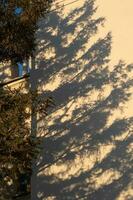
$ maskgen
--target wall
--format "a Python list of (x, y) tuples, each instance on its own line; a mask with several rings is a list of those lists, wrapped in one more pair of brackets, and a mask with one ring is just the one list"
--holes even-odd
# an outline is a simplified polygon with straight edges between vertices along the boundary
[(17, 71), (16, 67), (13, 71), (10, 65), (10, 63), (6, 62), (8, 63), (0, 63), (0, 82), (6, 82), (12, 79), (13, 77), (14, 79), (14, 74), (18, 75), (16, 74), (18, 74)]
[(28, 75), (30, 71), (31, 65), (31, 59), (28, 60), (30, 61), (24, 61), (24, 63), (23, 64), (19, 63), (17, 64), (19, 65), (13, 65), (9, 62), (0, 63), (0, 84), (7, 83), (14, 80), (15, 82), (15, 80), (23, 77), (24, 76)]
[[(103, 27), (104, 20), (99, 14), (103, 15), (107, 8), (106, 0), (97, 1), (101, 7), (96, 11), (94, 0), (82, 0), (72, 1), (68, 0), (66, 1), (55, 1), (60, 4), (52, 10), (48, 15), (45, 20), (40, 21), (39, 28), (37, 35), (38, 48), (36, 54), (35, 67), (31, 73), (32, 84), (45, 96), (52, 95), (55, 101), (55, 105), (48, 115), (47, 119), (38, 119), (37, 124), (38, 135), (42, 140), (42, 149), (39, 157), (33, 167), (34, 171), (32, 178), (32, 199), (35, 200), (98, 200), (129, 200), (133, 199), (132, 174), (133, 160), (132, 153), (133, 148), (132, 125), (133, 117), (132, 104), (133, 100), (132, 96), (133, 88), (132, 71), (133, 65), (119, 60), (127, 50), (122, 50), (122, 43), (119, 49), (116, 38), (113, 34), (113, 39), (116, 43), (112, 45), (112, 38), (107, 29), (113, 27), (114, 17), (111, 25)], [(113, 11), (105, 18), (112, 20), (108, 16), (113, 16), (114, 8), (109, 0), (109, 8)], [(125, 45), (130, 43), (123, 42), (123, 48), (127, 48)], [(117, 62), (114, 65), (114, 61), (118, 58)], [(61, 7), (62, 4), (67, 6)]]

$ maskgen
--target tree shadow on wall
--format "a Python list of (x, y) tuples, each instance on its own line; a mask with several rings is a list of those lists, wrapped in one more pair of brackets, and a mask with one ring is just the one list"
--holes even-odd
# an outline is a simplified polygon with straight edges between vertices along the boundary
[(34, 82), (40, 89), (45, 90), (45, 94), (50, 92), (56, 101), (56, 105), (50, 114), (47, 119), (47, 131), (45, 122), (41, 119), (38, 120), (38, 129), (43, 140), (42, 145), (43, 149), (37, 161), (32, 180), (32, 199), (38, 200), (48, 199), (67, 200), (71, 199), (96, 200), (113, 200), (118, 199), (131, 200), (133, 197), (131, 192), (132, 176), (132, 135), (132, 127), (133, 117), (124, 116), (123, 109), (131, 96), (131, 90), (133, 83), (131, 72), (133, 65), (127, 65), (121, 61), (111, 70), (109, 66), (109, 61), (108, 57), (111, 49), (111, 36), (109, 32), (103, 39), (97, 39), (91, 44), (95, 37), (98, 30), (99, 25), (103, 23), (103, 18), (94, 19), (93, 14), (97, 11), (94, 7), (94, 0), (88, 0), (83, 6), (72, 11), (69, 15), (64, 18), (57, 12), (50, 13), (45, 21), (41, 21), (38, 33), (38, 38), (37, 64), (38, 68), (32, 72)]

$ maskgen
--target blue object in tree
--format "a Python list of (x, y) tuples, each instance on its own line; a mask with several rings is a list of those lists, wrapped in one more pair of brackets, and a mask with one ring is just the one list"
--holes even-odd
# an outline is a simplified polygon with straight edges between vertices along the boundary
[(19, 77), (23, 76), (23, 63), (17, 63), (18, 67), (18, 71)]
[(16, 7), (14, 12), (16, 16), (17, 15), (18, 16), (19, 15), (23, 12), (23, 8), (21, 7)]
[(27, 73), (31, 72), (30, 71), (30, 67), (28, 65), (27, 69)]

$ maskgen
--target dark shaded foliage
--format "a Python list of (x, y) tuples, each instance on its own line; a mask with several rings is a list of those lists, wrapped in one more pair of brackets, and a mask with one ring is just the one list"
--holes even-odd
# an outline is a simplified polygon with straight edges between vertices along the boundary
[(37, 156), (39, 152), (40, 146), (40, 140), (36, 138), (36, 136), (32, 134), (31, 123), (31, 116), (36, 114), (36, 113), (40, 114), (43, 118), (47, 115), (48, 108), (52, 106), (53, 102), (51, 98), (42, 98), (35, 92), (22, 92), (22, 87), (18, 89), (12, 89), (8, 88), (0, 90), (0, 199), (10, 199), (14, 195), (24, 192), (29, 191), (28, 187), (30, 184), (30, 179), (32, 172), (32, 162)]
[(42, 17), (47, 13), (50, 8), (50, 7), (52, 0), (18, 0), (20, 1), (12, 0), (6, 1), (0, 0), (0, 62), (8, 61), (15, 62), (21, 62), (25, 59), (29, 58), (33, 53), (35, 49), (35, 33), (37, 29), (37, 23), (40, 17)]

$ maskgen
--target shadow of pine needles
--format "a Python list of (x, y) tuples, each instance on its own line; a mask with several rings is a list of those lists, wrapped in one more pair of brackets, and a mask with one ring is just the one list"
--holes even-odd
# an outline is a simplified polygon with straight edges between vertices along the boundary
[(104, 18), (93, 18), (96, 11), (94, 4), (95, 0), (87, 0), (85, 4), (80, 8), (76, 8), (65, 17), (56, 11), (49, 14), (46, 20), (40, 22), (40, 28), (38, 31), (38, 41), (37, 59), (36, 63), (38, 67), (35, 71), (31, 72), (34, 80), (34, 84), (37, 84), (41, 91), (50, 92), (55, 99), (56, 103), (55, 107), (47, 119), (47, 131), (42, 119), (38, 120), (38, 129), (43, 140), (42, 145), (43, 149), (34, 169), (34, 174), (32, 180), (32, 198), (36, 200), (50, 199), (65, 200), (73, 200), (77, 199), (84, 200), (131, 200), (133, 196), (130, 191), (132, 187), (132, 168), (133, 164), (132, 159), (132, 127), (133, 117), (125, 115), (124, 109), (131, 96), (131, 91), (133, 84), (131, 73), (133, 65), (128, 65), (121, 61), (112, 68), (111, 70), (109, 66), (109, 58), (111, 47), (111, 34), (109, 33), (103, 38), (96, 38), (96, 33), (98, 33), (98, 28), (104, 23)]

